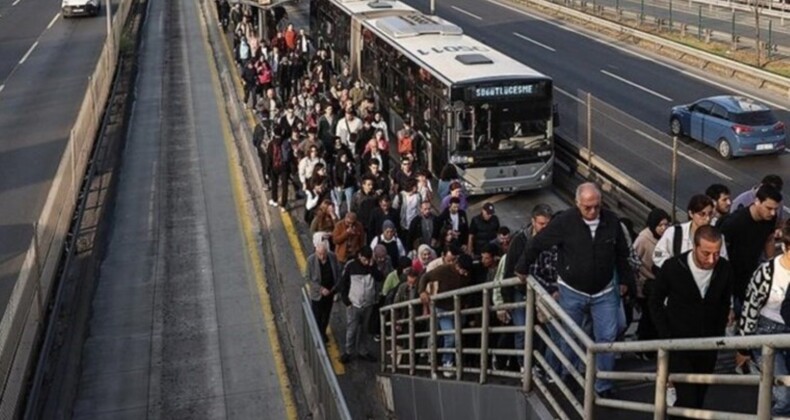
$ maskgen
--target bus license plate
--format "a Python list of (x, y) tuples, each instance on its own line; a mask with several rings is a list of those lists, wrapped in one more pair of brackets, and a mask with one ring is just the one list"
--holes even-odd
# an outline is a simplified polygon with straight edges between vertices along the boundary
[(773, 144), (769, 144), (771, 143), (767, 144), (759, 144), (756, 146), (756, 150), (759, 151), (769, 150), (773, 150)]

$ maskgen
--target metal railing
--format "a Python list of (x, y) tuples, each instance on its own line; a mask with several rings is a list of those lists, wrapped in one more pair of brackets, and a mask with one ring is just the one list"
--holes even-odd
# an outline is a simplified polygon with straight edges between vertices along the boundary
[(312, 311), (311, 302), (305, 290), (302, 288), (302, 326), (303, 336), (302, 340), (303, 346), (302, 352), (312, 377), (311, 385), (314, 389), (314, 393), (319, 410), (325, 420), (351, 420), (352, 418), (336, 377)]
[[(520, 385), (525, 392), (538, 391), (559, 418), (594, 419), (596, 406), (638, 412), (654, 413), (654, 418), (663, 419), (667, 414), (706, 419), (771, 419), (772, 386), (790, 386), (790, 376), (774, 376), (775, 349), (790, 348), (790, 335), (781, 335), (596, 343), (565, 313), (554, 299), (531, 275), (525, 283), (515, 278), (498, 283), (486, 283), (434, 295), (425, 307), (419, 299), (384, 306), (380, 311), (382, 340), (380, 346), (382, 372), (415, 375), (426, 373), (435, 378), (441, 373), (462, 380), (488, 383), (492, 377), (520, 379)], [(668, 381), (675, 383), (755, 386), (759, 387), (757, 405), (751, 413), (668, 407), (666, 403), (666, 390)], [(669, 360), (673, 351), (733, 351), (739, 349), (760, 349), (763, 356), (759, 375), (669, 373)], [(656, 372), (599, 371), (596, 367), (596, 355), (603, 353), (626, 353), (649, 352), (658, 354)], [(606, 398), (595, 395), (595, 379), (656, 384), (653, 403)], [(524, 326), (496, 326), (491, 315), (500, 310), (526, 310), (526, 321)], [(495, 306), (490, 296), (499, 288), (526, 288), (525, 300)], [(500, 348), (491, 344), (493, 335), (524, 333), (524, 349)], [(494, 357), (522, 357), (523, 367), (520, 373), (496, 368)], [(453, 330), (439, 331), (439, 319), (443, 317), (452, 317), (456, 323)], [(454, 335), (456, 347), (447, 349), (439, 347), (440, 337)], [(440, 313), (436, 312), (436, 302), (447, 300), (453, 301), (453, 310)], [(439, 366), (438, 358), (447, 353), (455, 354), (454, 366)], [(473, 296), (480, 298), (478, 306), (465, 305)], [(538, 338), (546, 345), (542, 351), (535, 346)], [(533, 367), (540, 367), (543, 375), (533, 374)], [(559, 368), (567, 370), (565, 377), (560, 377)], [(464, 317), (472, 318), (470, 323), (462, 324)]]

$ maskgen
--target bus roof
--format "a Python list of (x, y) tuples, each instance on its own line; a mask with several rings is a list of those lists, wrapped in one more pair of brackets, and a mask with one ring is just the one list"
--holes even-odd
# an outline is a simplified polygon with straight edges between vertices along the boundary
[(333, 0), (333, 2), (343, 9), (348, 14), (359, 16), (374, 17), (378, 15), (384, 15), (397, 14), (405, 12), (410, 13), (417, 13), (416, 9), (400, 1), (382, 0)]
[(408, 16), (391, 16), (366, 20), (364, 25), (412, 59), (418, 62), (438, 78), (451, 85), (500, 80), (517, 79), (550, 79), (541, 73), (473, 38), (462, 34), (462, 30), (455, 25), (438, 17), (415, 14)]

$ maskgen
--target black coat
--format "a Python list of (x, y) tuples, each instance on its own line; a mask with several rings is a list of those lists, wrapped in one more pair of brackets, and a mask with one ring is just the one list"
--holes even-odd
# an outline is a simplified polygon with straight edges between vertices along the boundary
[(730, 263), (722, 257), (715, 267), (705, 297), (702, 297), (688, 265), (689, 251), (666, 261), (659, 272), (657, 278), (651, 283), (652, 287), (648, 302), (652, 318), (660, 337), (664, 339), (677, 338), (693, 338), (719, 336), (724, 336), (729, 311), (734, 281), (734, 276)]
[(635, 291), (634, 272), (629, 263), (630, 250), (618, 218), (613, 212), (602, 209), (599, 216), (600, 220), (594, 239), (578, 208), (574, 208), (563, 212), (553, 218), (546, 228), (528, 242), (524, 253), (515, 267), (516, 274), (528, 274), (530, 265), (536, 261), (541, 252), (558, 246), (558, 274), (570, 287), (588, 294), (595, 294), (605, 289), (611, 282), (616, 271), (619, 277), (620, 284), (628, 286), (630, 292)]
[[(441, 235), (444, 228), (451, 228), (452, 224), (449, 208), (447, 208), (438, 216), (434, 224), (434, 238), (438, 239), (440, 243), (443, 243), (444, 239)], [(458, 210), (459, 218), (458, 229), (459, 233), (458, 242), (462, 245), (466, 245), (467, 243), (469, 231), (469, 225), (466, 212), (462, 210)]]

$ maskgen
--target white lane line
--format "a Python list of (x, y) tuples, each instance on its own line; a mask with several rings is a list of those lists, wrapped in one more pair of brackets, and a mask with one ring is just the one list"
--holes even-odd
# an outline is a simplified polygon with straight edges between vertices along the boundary
[(463, 9), (455, 6), (451, 6), (451, 8), (459, 12), (467, 15), (478, 20), (483, 20), (482, 17), (479, 16)]
[(21, 0), (16, 0), (12, 3), (12, 7), (17, 5)]
[(608, 46), (622, 52), (672, 70), (689, 77), (719, 88), (726, 91), (736, 93), (745, 97), (749, 97), (778, 109), (786, 111), (790, 111), (790, 107), (786, 105), (745, 92), (734, 87), (719, 83), (705, 76), (699, 75), (684, 69), (679, 66), (664, 62), (650, 56), (631, 50), (627, 48), (583, 32), (543, 18), (525, 11), (516, 7), (504, 4), (496, 0), (484, 0), (487, 2), (493, 4), (528, 17), (576, 34), (591, 40)]
[[(682, 151), (678, 151), (678, 155), (681, 156), (717, 176), (725, 179), (729, 181), (734, 181), (731, 177), (692, 157)], [(666, 149), (671, 151), (672, 147), (642, 131), (637, 129), (635, 132), (645, 138)]]
[(665, 100), (672, 103), (673, 99), (668, 97), (636, 83), (617, 75), (602, 69), (600, 71), (601, 73), (620, 81), (624, 83), (648, 93)]
[(60, 13), (57, 13), (50, 22), (47, 26), (46, 28), (47, 30), (51, 28), (60, 16)]
[(39, 41), (35, 41), (33, 45), (30, 48), (25, 54), (19, 62), (20, 65), (24, 63), (28, 58), (33, 51), (37, 46)]
[(586, 103), (581, 99), (577, 97), (577, 96), (566, 91), (560, 88), (555, 85), (554, 90), (570, 98), (576, 102), (582, 104)]
[(5, 86), (5, 84), (1, 84), (3, 85), (0, 85), (0, 92), (2, 92)]
[(556, 52), (557, 51), (553, 48), (535, 40), (516, 32), (513, 32), (513, 35), (540, 47), (550, 51), (552, 52)]

